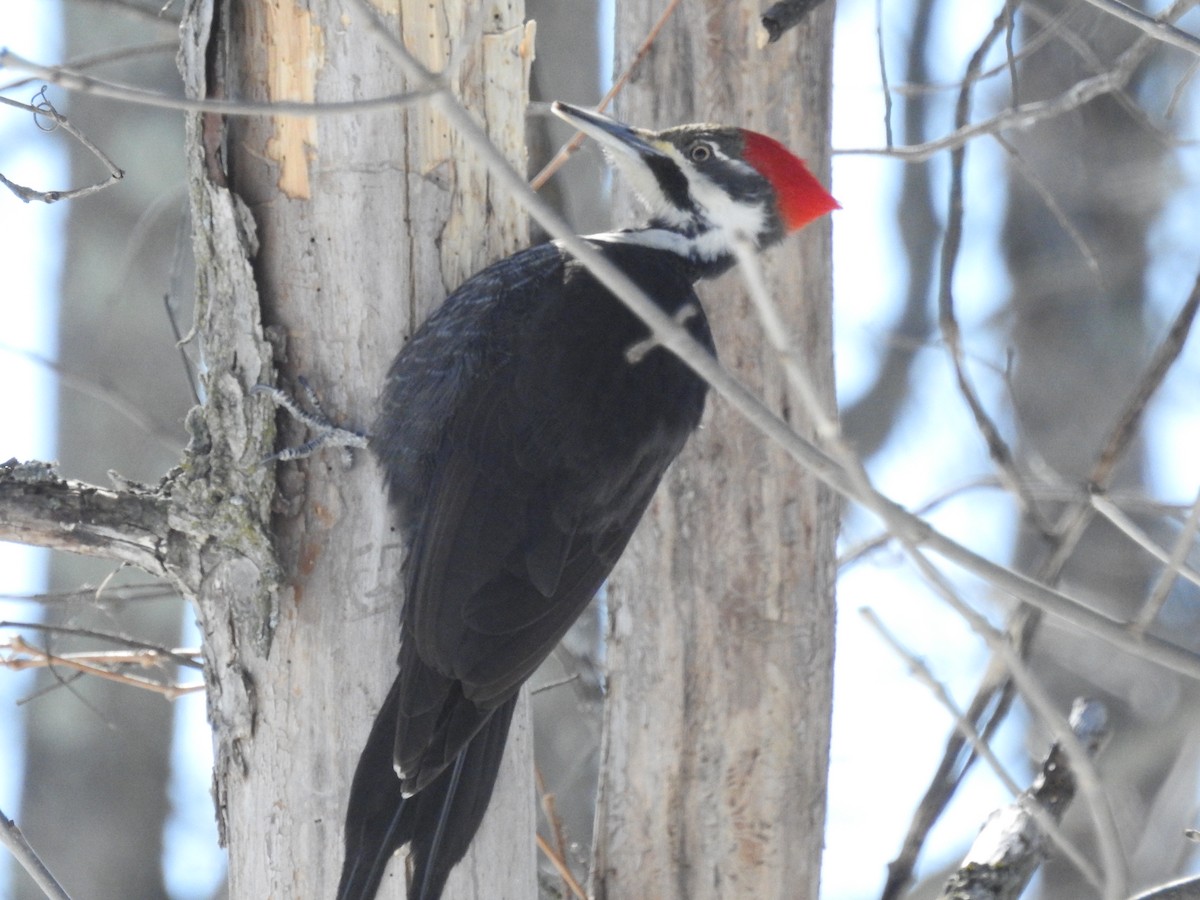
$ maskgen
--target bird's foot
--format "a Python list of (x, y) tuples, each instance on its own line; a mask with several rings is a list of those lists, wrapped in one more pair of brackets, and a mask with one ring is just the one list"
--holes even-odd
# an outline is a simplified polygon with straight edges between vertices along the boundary
[(256, 384), (251, 392), (258, 394), (264, 394), (278, 406), (283, 408), (295, 419), (307, 427), (313, 434), (313, 438), (298, 446), (286, 447), (264, 458), (262, 462), (299, 460), (311, 456), (318, 450), (327, 446), (343, 448), (348, 464), (352, 461), (352, 450), (368, 447), (369, 435), (342, 427), (334, 423), (323, 410), (318, 396), (305, 377), (300, 376), (298, 382), (311, 412), (301, 407), (293, 396), (280, 388), (263, 384)]

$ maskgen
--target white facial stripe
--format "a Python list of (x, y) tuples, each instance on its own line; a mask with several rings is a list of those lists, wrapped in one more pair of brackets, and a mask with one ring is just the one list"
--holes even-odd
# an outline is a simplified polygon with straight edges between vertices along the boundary
[[(669, 251), (680, 257), (705, 262), (709, 262), (728, 257), (730, 252), (730, 237), (724, 230), (710, 229), (690, 237), (668, 228), (651, 228), (620, 232), (610, 232), (587, 235), (586, 239), (591, 241), (613, 243), (622, 243)], [(555, 241), (560, 247), (562, 242)]]
[(736, 202), (724, 191), (700, 173), (689, 173), (689, 189), (694, 200), (705, 213), (712, 227), (735, 236), (740, 234), (753, 240), (766, 228), (766, 211), (762, 205), (752, 206)]
[(690, 216), (680, 210), (667, 199), (653, 173), (644, 163), (639, 155), (633, 152), (618, 153), (610, 151), (606, 145), (602, 145), (609, 157), (625, 178), (652, 218), (656, 218), (680, 228), (684, 227), (690, 222)]
[[(688, 179), (689, 191), (693, 200), (705, 215), (709, 228), (693, 242), (701, 258), (712, 259), (727, 252), (733, 238), (744, 238), (756, 242), (767, 226), (767, 211), (763, 205), (751, 206), (736, 202), (722, 189), (687, 163), (678, 148), (668, 144), (659, 145), (676, 160)], [(726, 162), (751, 170), (750, 166), (741, 160), (730, 159), (715, 143), (711, 150)]]
[[(654, 141), (655, 148), (672, 157), (687, 178), (690, 197), (702, 215), (699, 219), (669, 201), (654, 175), (634, 152), (613, 150), (601, 144), (647, 208), (650, 216), (667, 227), (640, 230), (629, 233), (617, 232), (589, 236), (594, 240), (636, 244), (667, 250), (684, 257), (704, 262), (712, 262), (728, 257), (732, 246), (737, 240), (748, 240), (756, 244), (768, 228), (768, 211), (765, 205), (749, 206), (735, 201), (711, 180), (695, 170), (676, 146), (667, 142)], [(745, 161), (730, 158), (714, 143), (711, 149), (727, 164), (753, 171)]]
[[(659, 228), (620, 232), (609, 232), (587, 235), (585, 240), (610, 243), (624, 243), (671, 251), (680, 256), (688, 257), (694, 245), (694, 241), (675, 231)], [(561, 246), (561, 242), (554, 242)]]

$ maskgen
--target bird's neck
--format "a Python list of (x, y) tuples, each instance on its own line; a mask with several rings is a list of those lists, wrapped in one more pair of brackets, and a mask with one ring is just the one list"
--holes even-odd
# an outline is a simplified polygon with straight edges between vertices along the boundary
[(652, 223), (644, 227), (590, 235), (586, 239), (601, 244), (620, 244), (637, 246), (673, 256), (693, 274), (693, 280), (716, 277), (731, 268), (737, 261), (727, 235), (716, 229), (685, 231)]

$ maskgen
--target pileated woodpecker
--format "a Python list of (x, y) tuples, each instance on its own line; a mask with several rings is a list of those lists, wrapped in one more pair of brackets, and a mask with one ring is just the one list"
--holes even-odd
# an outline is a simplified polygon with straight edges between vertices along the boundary
[[(543, 661), (597, 591), (627, 544), (665, 471), (701, 420), (706, 384), (665, 348), (644, 349), (648, 328), (562, 247), (553, 242), (527, 249), (490, 266), (466, 281), (416, 332), (391, 365), (370, 444), (386, 475), (389, 498), (407, 541), (398, 675), (372, 729), (354, 776), (345, 825), (345, 860), (337, 900), (372, 900), (392, 854), (411, 843), (412, 874), (408, 900), (435, 900), (474, 837), (490, 800), (519, 688)], [(682, 320), (694, 338), (712, 352), (712, 336), (692, 284), (730, 269), (737, 239), (750, 239), (760, 250), (838, 206), (801, 161), (770, 137), (736, 128), (689, 124), (656, 133), (632, 128), (592, 112), (556, 102), (553, 112), (599, 142), (650, 209), (649, 225), (587, 237), (588, 242), (633, 280), (663, 311)]]

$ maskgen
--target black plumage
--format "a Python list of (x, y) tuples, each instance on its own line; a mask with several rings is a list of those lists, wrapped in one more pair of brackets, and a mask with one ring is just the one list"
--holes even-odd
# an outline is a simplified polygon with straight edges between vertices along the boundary
[[(485, 269), (458, 288), (412, 337), (391, 366), (370, 445), (384, 470), (389, 498), (406, 545), (398, 675), (372, 730), (354, 776), (345, 829), (346, 858), (337, 900), (373, 899), (392, 853), (411, 843), (413, 871), (408, 900), (435, 900), (478, 829), (493, 790), (518, 691), (592, 598), (622, 553), (666, 470), (701, 420), (707, 386), (671, 352), (648, 343), (648, 328), (556, 242), (524, 250)], [(803, 175), (832, 203), (796, 158), (770, 139), (737, 129), (693, 125), (652, 135), (558, 103), (555, 111), (603, 142), (655, 207), (655, 220), (646, 228), (590, 237), (590, 243), (711, 352), (714, 344), (692, 283), (731, 267), (733, 231), (766, 246), (799, 225), (800, 212), (776, 202), (782, 178)]]
[[(456, 792), (484, 798), (461, 812), (470, 824), (455, 822), (460, 810), (451, 809), (443, 833), (474, 833), (491, 792), (517, 692), (589, 602), (618, 559), (666, 469), (701, 418), (705, 383), (665, 349), (637, 350), (648, 329), (557, 244), (545, 244), (505, 259), (468, 280), (420, 328), (391, 367), (371, 445), (383, 468), (407, 549), (399, 674), (369, 741), (355, 782), (376, 771), (397, 781), (390, 802), (355, 812), (355, 844), (370, 844), (361, 833), (389, 829), (401, 790), (417, 794), (399, 805), (406, 811), (382, 849), (382, 861), (414, 836), (423, 817), (436, 826), (444, 793), (460, 750), (478, 744), (487, 765), (463, 765)], [(696, 273), (676, 255), (630, 243), (595, 244), (670, 313), (694, 306), (687, 328), (710, 350), (713, 342), (691, 283)], [(467, 843), (441, 846), (436, 861), (414, 846), (414, 885), (429, 884), (417, 897), (436, 896)], [(345, 875), (340, 898), (372, 897), (383, 867), (378, 860)], [(403, 783), (392, 774), (393, 752)]]

